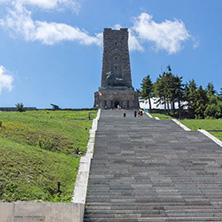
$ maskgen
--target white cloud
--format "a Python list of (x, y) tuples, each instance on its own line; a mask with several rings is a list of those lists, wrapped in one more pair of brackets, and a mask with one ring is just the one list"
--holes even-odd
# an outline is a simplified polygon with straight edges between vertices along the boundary
[(123, 27), (119, 24), (115, 24), (112, 29), (117, 30), (121, 30), (119, 29)]
[[(103, 34), (99, 33), (92, 36), (84, 30), (63, 23), (59, 23), (43, 21), (33, 20), (31, 10), (28, 10), (26, 6), (29, 5), (37, 6), (45, 9), (62, 8), (62, 6), (67, 7), (72, 5), (74, 7), (76, 3), (76, 0), (15, 0), (11, 2), (12, 9), (8, 9), (8, 13), (4, 19), (0, 19), (0, 26), (10, 31), (11, 35), (17, 36), (18, 34), (28, 41), (39, 41), (44, 44), (51, 45), (64, 41), (76, 41), (81, 44), (88, 45), (95, 44), (101, 46), (102, 42)], [(142, 13), (136, 18), (134, 18), (134, 22), (132, 27), (128, 29), (129, 31), (129, 51), (144, 51), (142, 44), (147, 41), (149, 42), (153, 42), (156, 50), (164, 49), (170, 54), (177, 53), (182, 47), (181, 43), (191, 37), (185, 27), (184, 23), (175, 19), (174, 21), (167, 20), (161, 23), (157, 23), (153, 21), (152, 16), (146, 13)], [(121, 28), (121, 24), (117, 24), (112, 28), (117, 29)], [(0, 0), (0, 2), (5, 2), (8, 0)], [(195, 48), (199, 44), (194, 44)]]
[(81, 44), (88, 45), (95, 44), (100, 45), (100, 41), (99, 38), (90, 36), (89, 37), (88, 33), (82, 31), (78, 28), (75, 28), (71, 26), (64, 24), (58, 23), (54, 23), (40, 22), (38, 21), (34, 24), (36, 24), (36, 28), (35, 32), (34, 39), (41, 41), (45, 44), (47, 44), (51, 45), (59, 42), (65, 40), (73, 41), (77, 41)]
[[(137, 38), (133, 33), (133, 30), (132, 29), (128, 29), (129, 33), (129, 37), (128, 41), (129, 47), (129, 51), (144, 51), (144, 49), (139, 42)], [(113, 29), (117, 30), (121, 30), (119, 29), (123, 27), (119, 24), (115, 24), (113, 27)]]
[(134, 35), (132, 30), (130, 28), (129, 31), (129, 50), (132, 51), (137, 51), (135, 50), (140, 51), (144, 51), (144, 49), (140, 43), (137, 37)]
[(193, 48), (196, 48), (194, 49), (198, 48), (200, 43), (198, 42), (200, 41), (195, 41), (193, 45)]
[(78, 28), (70, 26), (66, 24), (60, 23), (49, 23), (45, 21), (33, 21), (31, 17), (31, 11), (28, 10), (20, 4), (14, 4), (14, 10), (10, 9), (8, 14), (5, 19), (0, 19), (0, 25), (6, 29), (10, 30), (13, 33), (17, 33), (24, 37), (27, 41), (39, 41), (44, 44), (51, 45), (58, 43), (65, 40), (70, 41), (77, 41), (81, 44), (88, 45), (93, 44), (102, 45), (101, 34), (97, 34), (94, 36), (90, 36), (86, 31), (82, 31)]
[(186, 40), (190, 37), (190, 35), (186, 29), (184, 24), (183, 22), (176, 19), (173, 21), (165, 20), (164, 22), (160, 23), (156, 23), (156, 22), (152, 20), (152, 16), (146, 13), (141, 13), (139, 17), (135, 18), (134, 22), (134, 26), (132, 28), (138, 35), (141, 41), (149, 41), (154, 43), (157, 50), (161, 49), (165, 50), (170, 54), (176, 53), (181, 50), (181, 43)]
[(13, 77), (7, 74), (8, 73), (6, 69), (2, 66), (0, 64), (0, 95), (3, 89), (7, 89), (7, 90), (11, 91), (13, 87), (12, 88)]
[(7, 3), (11, 0), (0, 0), (0, 4), (5, 3)]
[(80, 5), (77, 1), (73, 0), (15, 0), (16, 5), (18, 3), (24, 6), (24, 5), (35, 6), (44, 9), (58, 9), (60, 10), (64, 8), (68, 8), (73, 10), (74, 11), (78, 13), (79, 9), (80, 9)]
[(192, 36), (193, 46), (194, 49), (198, 48), (200, 44), (200, 41), (198, 36), (196, 37)]

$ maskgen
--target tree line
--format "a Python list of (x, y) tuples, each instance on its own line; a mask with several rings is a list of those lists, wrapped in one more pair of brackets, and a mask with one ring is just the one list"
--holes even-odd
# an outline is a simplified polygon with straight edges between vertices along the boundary
[[(155, 97), (156, 99), (155, 103), (159, 106), (160, 104), (164, 105), (165, 114), (175, 116), (180, 118), (184, 117), (189, 118), (222, 118), (222, 87), (219, 92), (216, 91), (212, 83), (208, 83), (207, 87), (204, 89), (201, 84), (199, 88), (194, 79), (184, 84), (183, 81), (183, 77), (178, 76), (173, 74), (170, 66), (167, 66), (167, 69), (161, 74), (159, 76), (153, 84), (150, 75), (144, 77), (141, 84), (141, 88), (137, 90), (140, 99), (148, 100), (149, 104), (149, 111), (152, 112), (151, 99)], [(178, 106), (176, 110), (175, 106), (176, 102)]]

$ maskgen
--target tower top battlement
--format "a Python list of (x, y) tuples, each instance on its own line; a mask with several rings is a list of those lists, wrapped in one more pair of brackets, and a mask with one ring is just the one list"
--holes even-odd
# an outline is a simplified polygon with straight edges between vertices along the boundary
[(109, 28), (104, 28), (104, 32), (109, 31), (119, 31), (117, 32), (122, 31), (128, 31), (128, 29), (126, 28), (115, 29)]

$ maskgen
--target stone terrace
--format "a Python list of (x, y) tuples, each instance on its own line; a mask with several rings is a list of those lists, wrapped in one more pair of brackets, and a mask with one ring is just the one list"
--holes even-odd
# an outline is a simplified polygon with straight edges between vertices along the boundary
[(126, 222), (135, 221), (153, 221), (157, 222), (170, 221), (222, 221), (222, 149), (208, 138), (199, 132), (193, 131), (188, 132), (182, 129), (171, 120), (159, 120), (152, 119), (146, 116), (134, 118), (133, 111), (127, 111), (126, 119), (122, 115), (122, 111), (113, 111), (103, 110), (99, 122), (98, 129), (96, 135), (95, 152), (91, 167), (89, 181), (84, 222), (111, 221)]

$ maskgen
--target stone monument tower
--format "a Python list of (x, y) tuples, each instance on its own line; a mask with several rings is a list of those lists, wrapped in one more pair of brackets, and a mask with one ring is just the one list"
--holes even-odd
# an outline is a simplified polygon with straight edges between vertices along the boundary
[(119, 106), (125, 109), (129, 109), (138, 108), (138, 99), (137, 94), (134, 90), (132, 85), (129, 54), (128, 45), (128, 31), (126, 28), (122, 28), (119, 30), (113, 30), (109, 28), (105, 28), (103, 34), (103, 47), (104, 45), (102, 71), (101, 86), (98, 92), (95, 92), (95, 100), (94, 107), (111, 109), (109, 108), (116, 108)]

